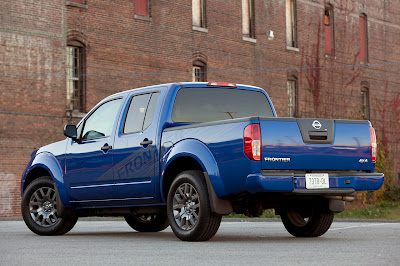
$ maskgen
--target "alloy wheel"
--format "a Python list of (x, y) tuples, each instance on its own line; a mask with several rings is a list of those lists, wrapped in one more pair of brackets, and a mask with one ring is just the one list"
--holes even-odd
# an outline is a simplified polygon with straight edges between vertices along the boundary
[(177, 225), (183, 230), (188, 231), (192, 229), (197, 223), (199, 219), (200, 207), (200, 202), (198, 193), (194, 186), (188, 183), (183, 183), (176, 189), (175, 194), (173, 200), (173, 208), (174, 218)]

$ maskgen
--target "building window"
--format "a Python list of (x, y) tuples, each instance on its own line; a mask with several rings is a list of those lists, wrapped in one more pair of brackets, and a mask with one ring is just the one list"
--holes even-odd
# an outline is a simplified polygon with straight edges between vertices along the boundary
[(192, 0), (192, 12), (193, 22), (193, 26), (202, 28), (206, 28), (206, 24), (205, 17), (206, 19), (205, 12), (206, 8), (205, 7), (205, 0)]
[(360, 46), (360, 59), (361, 63), (368, 63), (368, 29), (367, 24), (368, 26), (367, 16), (364, 14), (362, 14), (359, 19), (359, 26)]
[(328, 5), (325, 9), (324, 13), (325, 41), (325, 54), (332, 56), (334, 55), (334, 40), (335, 42), (334, 33), (334, 12), (333, 7), (332, 5)]
[(84, 96), (85, 94), (85, 49), (84, 45), (78, 42), (71, 42), (67, 47), (67, 54), (66, 67), (67, 75), (66, 79), (67, 99), (67, 110), (70, 111), (85, 112), (84, 104), (85, 102)]
[(287, 82), (287, 86), (288, 104), (288, 116), (291, 117), (296, 117), (298, 113), (297, 109), (297, 89), (298, 85), (297, 84), (297, 78), (295, 77), (290, 77)]
[(243, 22), (242, 20), (243, 34), (246, 38), (247, 37), (255, 39), (255, 19), (254, 4), (254, 0), (242, 0), (242, 16)]
[(369, 95), (369, 90), (367, 87), (363, 87), (361, 90), (361, 111), (362, 119), (370, 120), (370, 112)]
[(206, 65), (204, 62), (200, 61), (195, 61), (193, 64), (192, 81), (195, 82), (202, 82), (206, 81)]
[(135, 0), (134, 2), (135, 6), (134, 9), (135, 15), (144, 16), (142, 17), (147, 17), (151, 16), (149, 14), (149, 0)]
[(296, 32), (297, 32), (296, 11), (296, 4), (295, 0), (286, 0), (286, 25), (287, 45), (288, 47), (292, 47), (297, 48), (297, 36)]

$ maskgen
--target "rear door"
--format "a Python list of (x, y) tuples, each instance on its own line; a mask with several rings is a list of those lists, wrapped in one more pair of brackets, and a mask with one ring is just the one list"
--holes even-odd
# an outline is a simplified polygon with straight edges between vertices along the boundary
[(153, 117), (160, 117), (155, 114), (158, 107), (161, 92), (157, 91), (136, 95), (132, 95), (118, 135), (115, 140), (114, 147), (114, 174), (116, 178), (116, 183), (117, 197), (128, 202), (133, 200), (152, 199), (154, 192), (154, 182), (155, 174), (158, 173), (157, 144), (158, 140), (157, 133), (158, 124)]
[(368, 171), (372, 169), (371, 158), (371, 143), (369, 129), (370, 125), (368, 121), (340, 120), (314, 119), (276, 118), (261, 118), (260, 120), (262, 143), (262, 170), (359, 170)]

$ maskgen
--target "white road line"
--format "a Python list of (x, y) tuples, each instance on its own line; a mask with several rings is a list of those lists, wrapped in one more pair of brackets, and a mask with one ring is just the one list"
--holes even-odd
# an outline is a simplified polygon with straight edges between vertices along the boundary
[(347, 229), (357, 228), (364, 227), (379, 226), (385, 225), (389, 225), (392, 223), (381, 223), (377, 224), (370, 224), (366, 225), (352, 226), (338, 228), (334, 228), (328, 230), (330, 231), (340, 230)]

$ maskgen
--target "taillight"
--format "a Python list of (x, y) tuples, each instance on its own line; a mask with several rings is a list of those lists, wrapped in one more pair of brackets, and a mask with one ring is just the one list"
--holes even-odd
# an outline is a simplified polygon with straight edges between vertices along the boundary
[(373, 127), (370, 127), (370, 131), (371, 147), (371, 162), (376, 162), (377, 158), (377, 146), (376, 135), (375, 131)]
[(260, 128), (259, 124), (250, 124), (245, 128), (244, 133), (244, 151), (246, 156), (250, 159), (256, 161), (260, 161), (261, 159), (261, 145)]

